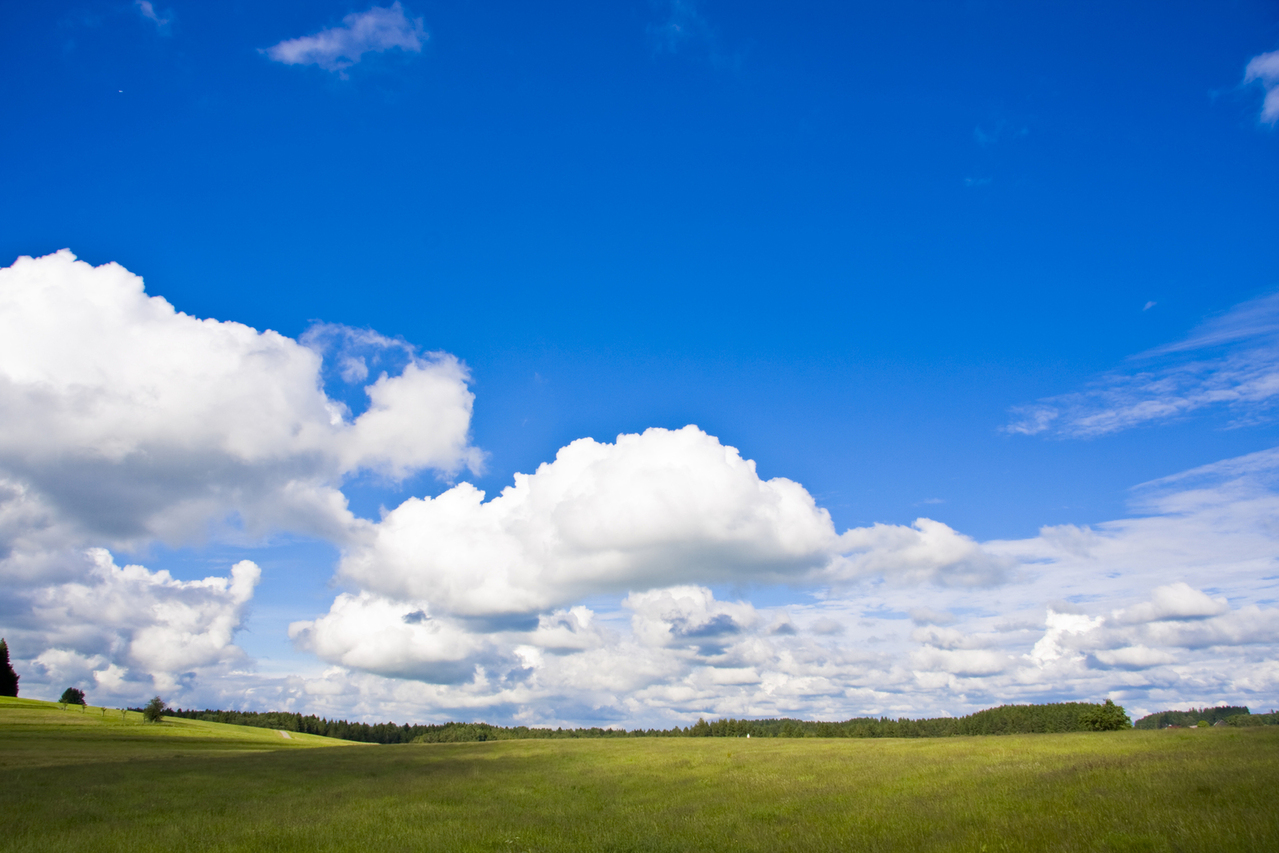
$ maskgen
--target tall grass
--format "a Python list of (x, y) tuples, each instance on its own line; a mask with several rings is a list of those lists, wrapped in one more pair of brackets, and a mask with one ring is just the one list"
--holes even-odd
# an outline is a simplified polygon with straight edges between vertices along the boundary
[[(1025, 735), (924, 740), (676, 739), (533, 741), (298, 749), (282, 739), (264, 742), (270, 751), (187, 751), (177, 737), (167, 752), (140, 740), (135, 751), (108, 744), (118, 733), (101, 728), (98, 754), (85, 742), (76, 761), (51, 767), (11, 762), (0, 787), (0, 850), (510, 851), (978, 851), (982, 850), (1255, 851), (1279, 849), (1279, 813), (1272, 801), (1279, 784), (1279, 730), (1221, 728), (1203, 731)], [(0, 712), (0, 759), (8, 758), (11, 744)]]

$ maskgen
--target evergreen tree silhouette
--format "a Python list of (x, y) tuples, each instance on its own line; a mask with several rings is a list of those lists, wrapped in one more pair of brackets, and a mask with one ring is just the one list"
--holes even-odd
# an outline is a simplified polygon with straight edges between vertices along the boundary
[(18, 683), (20, 678), (12, 668), (7, 643), (4, 639), (0, 637), (0, 696), (18, 697)]

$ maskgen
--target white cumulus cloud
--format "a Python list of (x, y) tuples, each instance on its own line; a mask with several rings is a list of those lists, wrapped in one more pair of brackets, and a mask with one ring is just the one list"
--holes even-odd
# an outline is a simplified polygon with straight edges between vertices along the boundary
[(938, 522), (920, 518), (913, 527), (882, 525), (836, 534), (828, 513), (797, 483), (783, 478), (759, 479), (753, 462), (691, 425), (680, 430), (650, 429), (641, 434), (621, 435), (612, 445), (585, 438), (572, 443), (532, 474), (515, 474), (515, 483), (487, 503), (482, 492), (465, 482), (434, 498), (411, 498), (387, 514), (366, 539), (351, 545), (341, 562), (339, 576), (358, 587), (403, 602), (428, 602), (436, 612), (479, 619), (542, 612), (569, 605), (589, 595), (638, 591), (687, 583), (837, 583), (884, 575), (905, 583), (984, 584), (998, 579), (1005, 562), (984, 553), (976, 543)]
[(1145, 623), (1158, 621), (1196, 619), (1219, 615), (1230, 609), (1225, 598), (1213, 599), (1182, 581), (1173, 584), (1156, 587), (1151, 600), (1117, 612), (1116, 620), (1128, 623)]
[(23, 687), (29, 690), (43, 684), (51, 694), (72, 683), (88, 689), (98, 703), (117, 698), (133, 702), (156, 690), (177, 697), (197, 675), (247, 663), (243, 652), (233, 643), (261, 574), (257, 565), (247, 559), (232, 566), (229, 577), (211, 577), (195, 581), (176, 581), (166, 571), (153, 572), (139, 565), (117, 566), (105, 549), (90, 549), (86, 554), (87, 570), (78, 580), (10, 591), (11, 597), (0, 612), (7, 627), (9, 643), (17, 655), (26, 650), (39, 650), (23, 668)]
[(328, 613), (315, 621), (293, 623), (289, 633), (299, 645), (325, 659), (347, 667), (395, 677), (413, 678), (439, 683), (466, 681), (472, 677), (476, 661), (486, 653), (490, 645), (483, 636), (468, 631), (451, 620), (434, 618), (424, 610), (365, 592), (357, 595), (344, 594), (337, 597)]
[(930, 646), (926, 646), (911, 654), (911, 664), (918, 669), (962, 676), (988, 676), (1001, 673), (1012, 664), (1012, 660), (1008, 655), (992, 650), (968, 649), (942, 649)]
[(411, 358), (398, 376), (381, 375), (367, 387), (368, 409), (354, 419), (322, 390), (320, 354), (288, 337), (235, 323), (200, 319), (178, 312), (165, 299), (145, 294), (142, 279), (113, 263), (94, 268), (65, 251), (41, 258), (22, 258), (0, 273), (0, 538), (0, 575), (27, 575), (40, 570), (36, 552), (53, 547), (136, 546), (159, 540), (178, 545), (239, 528), (253, 536), (279, 528), (343, 541), (357, 525), (339, 488), (342, 478), (364, 469), (399, 476), (430, 467), (447, 474), (479, 466), (481, 456), (468, 439), (472, 399), (466, 369), (456, 358), (443, 353)]
[(831, 580), (878, 576), (900, 583), (914, 584), (928, 582), (943, 586), (991, 586), (1007, 580), (1013, 565), (1011, 561), (992, 554), (971, 538), (958, 532), (941, 522), (921, 517), (910, 526), (881, 524), (847, 530), (840, 538), (839, 550), (841, 557), (832, 563), (824, 575)]
[(158, 688), (190, 694), (186, 675), (245, 662), (233, 643), (259, 575), (254, 563), (238, 563), (229, 578), (184, 582), (138, 566), (115, 567), (104, 548), (138, 551), (158, 542), (179, 546), (217, 540), (246, 545), (279, 530), (345, 543), (370, 525), (352, 516), (341, 488), (344, 479), (367, 470), (393, 478), (432, 468), (445, 477), (481, 464), (481, 453), (468, 442), (472, 398), (465, 366), (447, 353), (422, 353), (367, 332), (345, 334), (373, 353), (396, 350), (394, 373), (383, 370), (363, 388), (364, 410), (354, 417), (348, 405), (326, 395), (324, 347), (235, 323), (193, 318), (145, 291), (141, 278), (114, 264), (92, 267), (65, 250), (47, 257), (20, 259), (0, 272), (0, 584), (0, 621), (23, 648), (32, 667), (24, 685), (75, 678), (138, 702), (138, 693)]
[(621, 435), (613, 445), (583, 438), (570, 444), (532, 474), (516, 474), (515, 483), (489, 502), (474, 486), (463, 483), (435, 498), (410, 499), (386, 515), (368, 542), (352, 547), (341, 562), (340, 576), (362, 587), (403, 600), (429, 600), (433, 606), (466, 617), (545, 611), (590, 594), (649, 588), (684, 582), (783, 580), (823, 567), (840, 545), (829, 516), (798, 483), (784, 479), (760, 480), (753, 463), (693, 426), (679, 430), (651, 429), (640, 435)]

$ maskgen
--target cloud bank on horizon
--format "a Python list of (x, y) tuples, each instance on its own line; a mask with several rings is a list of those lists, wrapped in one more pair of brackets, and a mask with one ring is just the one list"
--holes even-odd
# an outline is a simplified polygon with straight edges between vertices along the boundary
[[(933, 519), (838, 530), (801, 483), (759, 476), (754, 462), (695, 426), (576, 441), (490, 499), (468, 481), (404, 501), (373, 521), (352, 514), (343, 487), (364, 474), (400, 480), (426, 470), (448, 480), (484, 465), (469, 435), (474, 394), (463, 362), (367, 331), (320, 324), (300, 339), (181, 313), (119, 265), (90, 266), (65, 251), (0, 269), (0, 578), (8, 591), (0, 615), (27, 691), (54, 695), (70, 680), (90, 685), (97, 701), (131, 701), (159, 690), (175, 703), (294, 708), (325, 714), (421, 719), (481, 716), (533, 724), (670, 725), (701, 715), (839, 717), (962, 712), (994, 703), (1113, 697), (1139, 710), (1185, 699), (1272, 702), (1279, 693), (1276, 516), (1279, 512), (1279, 450), (1264, 451), (1145, 484), (1134, 491), (1133, 517), (1091, 527), (1046, 527), (1029, 540), (979, 542)], [(154, 544), (228, 543), (245, 551), (280, 533), (313, 537), (340, 549), (332, 606), (293, 623), (288, 634), (323, 667), (308, 674), (262, 675), (236, 643), (262, 573), (248, 558), (204, 580), (182, 581), (140, 565), (117, 566), (111, 552), (139, 553)], [(1222, 387), (1242, 417), (1261, 416), (1269, 406), (1275, 319), (1273, 297), (1245, 305), (1150, 357), (1197, 357), (1192, 371), (1178, 361), (1152, 376), (1103, 378), (1098, 391), (1046, 403), (1061, 434), (1090, 434), (1081, 424), (1130, 424), (1166, 394), (1194, 400)], [(769, 589), (800, 592), (787, 603), (770, 603)]]

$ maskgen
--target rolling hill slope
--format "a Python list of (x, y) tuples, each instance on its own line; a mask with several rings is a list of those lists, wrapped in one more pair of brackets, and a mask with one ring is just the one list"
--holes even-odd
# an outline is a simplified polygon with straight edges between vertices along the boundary
[(140, 713), (96, 706), (82, 707), (22, 698), (0, 697), (0, 769), (136, 760), (148, 758), (305, 749), (318, 747), (351, 746), (350, 742), (308, 734), (288, 733), (287, 737), (279, 731), (168, 717), (161, 723), (145, 723)]

